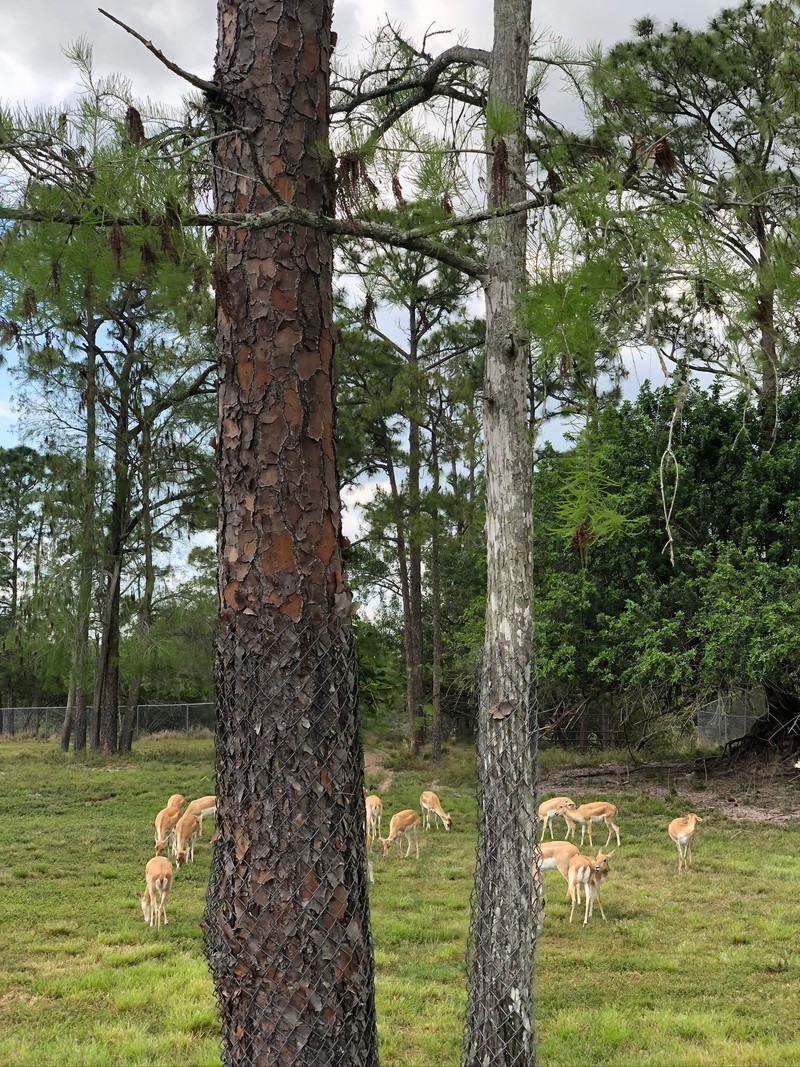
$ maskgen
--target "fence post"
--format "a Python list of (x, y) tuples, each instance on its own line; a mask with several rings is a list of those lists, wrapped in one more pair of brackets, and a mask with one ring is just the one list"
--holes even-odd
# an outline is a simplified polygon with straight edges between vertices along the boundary
[(186, 735), (188, 739), (189, 732), (189, 705), (187, 702), (186, 707)]

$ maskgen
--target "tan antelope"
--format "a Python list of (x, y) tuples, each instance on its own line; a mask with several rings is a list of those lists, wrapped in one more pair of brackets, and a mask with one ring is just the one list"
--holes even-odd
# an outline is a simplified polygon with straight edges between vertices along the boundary
[(391, 846), (396, 840), (400, 850), (402, 846), (400, 840), (401, 834), (405, 835), (408, 845), (405, 857), (409, 856), (411, 849), (411, 840), (413, 836), (416, 847), (416, 858), (419, 859), (419, 836), (418, 836), (420, 817), (417, 812), (411, 809), (406, 809), (393, 815), (390, 821), (389, 834), (387, 838), (380, 838), (384, 856), (388, 855)]
[(565, 841), (542, 842), (539, 846), (541, 858), (538, 864), (539, 870), (558, 870), (568, 883), (569, 863), (574, 856), (579, 854), (579, 848), (571, 842)]
[(570, 914), (570, 924), (572, 921), (576, 902), (579, 903), (580, 885), (584, 886), (586, 897), (584, 927), (592, 916), (595, 899), (599, 907), (602, 918), (606, 921), (600, 897), (599, 886), (609, 876), (609, 869), (608, 860), (613, 853), (603, 854), (600, 850), (594, 859), (581, 855), (573, 856), (569, 863), (568, 884), (568, 890), (572, 903)]
[(614, 831), (618, 848), (620, 844), (619, 828), (613, 821), (617, 814), (617, 808), (614, 804), (607, 802), (592, 802), (576, 807), (572, 800), (566, 800), (557, 808), (557, 813), (562, 814), (567, 822), (567, 839), (574, 835), (576, 823), (581, 825), (581, 847), (583, 846), (585, 834), (588, 830), (589, 845), (593, 848), (591, 823), (596, 822), (604, 822), (608, 829), (608, 837), (604, 847), (608, 846)]
[(691, 850), (696, 824), (704, 820), (693, 812), (686, 816), (673, 819), (670, 823), (668, 829), (669, 836), (676, 846), (678, 851), (678, 872), (686, 872), (691, 862)]
[(187, 862), (193, 862), (195, 842), (201, 831), (201, 825), (199, 817), (187, 811), (178, 821), (175, 827), (176, 866), (179, 868)]
[(196, 799), (190, 802), (186, 809), (185, 814), (191, 814), (195, 816), (199, 819), (200, 829), (200, 837), (202, 834), (202, 822), (205, 815), (216, 815), (216, 796), (210, 795)]
[(181, 794), (174, 794), (170, 796), (165, 807), (176, 807), (182, 810), (186, 802), (185, 796)]
[(381, 834), (382, 810), (382, 803), (379, 796), (373, 794), (365, 797), (367, 834), (367, 846), (370, 850), (376, 838), (380, 838)]
[[(440, 803), (438, 796), (432, 791), (423, 791), (420, 797), (420, 805), (424, 818), (424, 829), (429, 831), (431, 815), (435, 815), (436, 819), (441, 821), (446, 831), (450, 832), (452, 825), (452, 817), (444, 811)], [(435, 824), (438, 831), (438, 820)]]
[(171, 864), (165, 857), (156, 856), (149, 860), (145, 868), (146, 889), (144, 894), (137, 890), (136, 895), (140, 901), (145, 923), (158, 928), (168, 922), (166, 914), (166, 903), (173, 881), (173, 873)]
[[(540, 804), (537, 810), (538, 817), (542, 822), (542, 832), (541, 839), (543, 842), (548, 826), (550, 830), (551, 839), (554, 839), (554, 834), (552, 822), (555, 815), (559, 813), (557, 810), (564, 802), (575, 803), (568, 797), (555, 797)], [(567, 831), (569, 828), (569, 824), (567, 824)]]
[(157, 855), (161, 855), (167, 846), (171, 844), (173, 853), (175, 852), (175, 841), (174, 828), (181, 817), (181, 809), (177, 806), (167, 806), (158, 813), (155, 819), (155, 851)]
[(542, 931), (545, 915), (545, 907), (542, 872), (546, 870), (554, 869), (559, 871), (568, 883), (569, 865), (571, 858), (579, 853), (578, 847), (570, 842), (566, 841), (543, 842), (539, 846), (539, 860), (532, 865), (534, 888), (534, 902), (538, 903), (537, 924), (537, 930)]

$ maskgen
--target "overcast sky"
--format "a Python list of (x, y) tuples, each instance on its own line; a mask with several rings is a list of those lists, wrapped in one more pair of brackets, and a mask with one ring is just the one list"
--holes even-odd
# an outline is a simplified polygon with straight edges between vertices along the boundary
[[(0, 48), (0, 101), (57, 104), (72, 93), (75, 81), (69, 64), (61, 52), (62, 46), (84, 35), (93, 44), (97, 73), (123, 72), (131, 78), (136, 96), (179, 102), (186, 86), (131, 37), (100, 14), (92, 0), (4, 0)], [(419, 38), (428, 27), (452, 31), (451, 36), (438, 38), (442, 48), (463, 38), (473, 47), (491, 47), (491, 0), (341, 0), (335, 0), (334, 25), (339, 37), (337, 52), (355, 62), (363, 38), (386, 15)], [(592, 40), (610, 43), (628, 36), (634, 19), (647, 15), (663, 21), (678, 20), (691, 27), (701, 27), (723, 5), (712, 0), (612, 0), (603, 4), (593, 0), (533, 0), (536, 35), (549, 31), (581, 46)], [(179, 66), (208, 79), (212, 74), (216, 39), (215, 0), (106, 0), (107, 10), (155, 44)]]
[[(157, 61), (141, 44), (103, 16), (91, 0), (4, 0), (2, 14), (2, 37), (0, 41), (0, 101), (4, 106), (25, 102), (28, 106), (59, 104), (74, 93), (76, 84), (73, 70), (61, 47), (84, 36), (93, 44), (96, 74), (123, 73), (130, 79), (136, 97), (178, 104), (189, 87)], [(352, 64), (358, 60), (364, 38), (386, 16), (419, 40), (426, 30), (451, 31), (432, 42), (438, 50), (460, 41), (481, 48), (491, 48), (491, 0), (384, 0), (335, 0), (334, 27), (338, 34), (337, 57)], [(701, 27), (723, 6), (713, 0), (609, 0), (533, 0), (535, 36), (559, 35), (580, 48), (593, 40), (609, 44), (629, 36), (634, 19), (647, 15), (664, 22), (677, 20), (693, 28)], [(212, 77), (216, 42), (216, 5), (214, 0), (105, 0), (109, 12), (141, 33), (180, 67), (205, 78)], [(0, 445), (13, 443), (13, 419), (8, 375), (0, 370)], [(563, 116), (559, 101), (544, 97), (543, 104), (548, 113)]]

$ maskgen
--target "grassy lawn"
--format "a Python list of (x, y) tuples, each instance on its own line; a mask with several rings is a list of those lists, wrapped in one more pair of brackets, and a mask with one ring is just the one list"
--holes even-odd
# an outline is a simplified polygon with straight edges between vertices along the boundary
[[(153, 816), (173, 791), (195, 796), (213, 791), (213, 747), (210, 740), (144, 740), (130, 759), (64, 758), (53, 743), (0, 741), (0, 1062), (4, 1065), (121, 1064), (218, 1064), (215, 1005), (199, 929), (210, 858), (207, 827), (194, 863), (178, 872), (168, 907), (169, 927), (159, 932), (145, 926), (133, 891), (143, 886), (143, 867), (152, 852)], [(618, 805), (622, 844), (602, 893), (608, 921), (569, 925), (564, 882), (556, 872), (545, 873), (549, 910), (538, 958), (537, 1005), (539, 1051), (542, 1067), (579, 1064), (761, 1065), (800, 1064), (796, 1006), (800, 969), (797, 942), (800, 828), (727, 821), (710, 807), (699, 812), (712, 818), (697, 829), (692, 872), (677, 876), (677, 854), (664, 829), (687, 805), (635, 793), (604, 794)], [(383, 788), (385, 834), (391, 812), (417, 805), (420, 790), (434, 786), (454, 820), (454, 831), (422, 834), (421, 860), (374, 856), (375, 883), (371, 888), (381, 1055), (384, 1067), (449, 1067), (459, 1062), (465, 993), (464, 962), (475, 839), (475, 816), (470, 753), (462, 749), (433, 775), (404, 765), (367, 773), (369, 789)]]

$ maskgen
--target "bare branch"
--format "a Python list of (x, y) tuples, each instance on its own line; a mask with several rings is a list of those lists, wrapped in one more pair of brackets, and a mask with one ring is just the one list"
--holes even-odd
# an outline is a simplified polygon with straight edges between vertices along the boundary
[(200, 78), (184, 70), (166, 58), (162, 52), (135, 30), (102, 8), (98, 8), (99, 12), (133, 36), (141, 43), (161, 62), (171, 71), (205, 93), (219, 94), (219, 86), (212, 82)]

